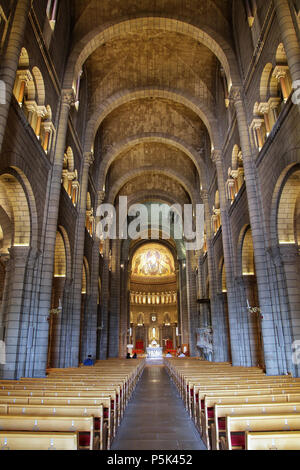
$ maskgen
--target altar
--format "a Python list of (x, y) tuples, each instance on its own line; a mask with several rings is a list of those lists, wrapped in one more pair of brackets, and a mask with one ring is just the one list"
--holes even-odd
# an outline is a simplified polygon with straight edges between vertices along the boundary
[(149, 347), (147, 347), (147, 357), (150, 358), (161, 358), (162, 356), (163, 348), (159, 346), (155, 339), (154, 339)]
[(150, 358), (161, 358), (162, 356), (163, 348), (158, 346), (156, 347), (155, 347), (149, 346), (151, 347), (147, 347), (147, 357)]

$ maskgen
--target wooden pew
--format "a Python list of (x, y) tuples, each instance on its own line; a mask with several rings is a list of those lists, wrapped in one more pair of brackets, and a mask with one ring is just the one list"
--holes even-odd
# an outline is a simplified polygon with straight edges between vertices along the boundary
[[(226, 437), (226, 420), (227, 416), (233, 417), (246, 415), (249, 416), (264, 416), (276, 414), (281, 415), (285, 414), (289, 415), (293, 414), (296, 415), (300, 415), (300, 402), (296, 403), (265, 403), (231, 404), (216, 404), (214, 408), (214, 421), (211, 426), (211, 448), (214, 450), (219, 450), (220, 446), (221, 438)], [(208, 431), (206, 435), (208, 439)]]
[[(215, 405), (219, 405), (231, 407), (238, 407), (242, 405), (253, 404), (258, 404), (262, 405), (264, 404), (281, 403), (285, 404), (288, 400), (288, 395), (275, 395), (267, 394), (265, 395), (257, 395), (235, 396), (219, 396), (213, 397), (209, 396), (205, 396), (204, 401), (204, 410), (201, 411), (201, 426), (199, 426), (200, 432), (208, 447), (209, 447), (209, 432), (212, 426), (215, 430), (218, 435), (218, 419), (215, 415)], [(212, 446), (213, 451), (218, 449), (212, 445)], [(218, 407), (217, 410), (221, 410), (223, 408)], [(215, 425), (215, 420), (217, 420), (217, 424)], [(299, 397), (299, 403), (300, 401), (300, 395)]]
[(107, 423), (104, 422), (104, 418), (103, 405), (97, 406), (90, 406), (86, 407), (80, 406), (70, 406), (58, 405), (54, 407), (48, 406), (33, 405), (19, 406), (13, 405), (7, 407), (7, 414), (11, 416), (15, 416), (54, 417), (74, 417), (78, 418), (83, 417), (93, 417), (95, 441), (94, 448), (97, 450), (107, 450), (108, 442), (108, 434)]
[(36, 416), (20, 415), (22, 416), (13, 415), (0, 416), (0, 429), (4, 431), (25, 432), (37, 432), (39, 433), (44, 432), (48, 433), (57, 432), (69, 432), (78, 433), (78, 450), (86, 449), (93, 450), (94, 448), (94, 422), (93, 417), (84, 417), (48, 416)]
[(246, 448), (246, 432), (279, 432), (300, 431), (300, 414), (285, 414), (281, 415), (275, 414), (277, 415), (253, 416), (226, 416), (226, 438), (221, 438), (221, 446), (222, 450), (241, 450)]
[(74, 450), (78, 450), (78, 433), (47, 433), (25, 432), (4, 431), (0, 431), (0, 450)]
[(256, 433), (248, 432), (246, 434), (246, 450), (257, 450), (261, 451), (268, 450), (300, 450), (300, 432), (295, 432), (292, 431), (288, 432), (254, 432)]
[(39, 405), (52, 406), (54, 407), (58, 405), (67, 406), (81, 405), (83, 407), (103, 405), (104, 409), (104, 420), (107, 424), (108, 434), (108, 449), (109, 451), (114, 435), (114, 424), (111, 406), (111, 399), (110, 395), (105, 397), (97, 398), (93, 399), (80, 397), (75, 397), (69, 398), (65, 397), (41, 398), (29, 398), (29, 405)]

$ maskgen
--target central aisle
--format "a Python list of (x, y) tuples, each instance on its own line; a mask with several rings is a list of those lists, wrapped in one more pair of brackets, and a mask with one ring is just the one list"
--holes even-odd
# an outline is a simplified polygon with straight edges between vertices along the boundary
[(112, 450), (207, 450), (201, 439), (192, 421), (187, 413), (174, 385), (170, 380), (168, 375), (161, 361), (148, 360), (145, 369), (127, 408), (122, 422), (112, 446)]

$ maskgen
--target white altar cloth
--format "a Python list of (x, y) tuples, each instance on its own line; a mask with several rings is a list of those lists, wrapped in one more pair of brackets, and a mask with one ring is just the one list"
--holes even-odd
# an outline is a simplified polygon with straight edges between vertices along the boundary
[(158, 358), (162, 357), (163, 349), (162, 347), (147, 347), (147, 357), (150, 358)]

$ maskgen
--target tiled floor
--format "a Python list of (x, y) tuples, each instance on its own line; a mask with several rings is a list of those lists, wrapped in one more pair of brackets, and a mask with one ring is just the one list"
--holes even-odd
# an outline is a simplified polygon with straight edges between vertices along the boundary
[(112, 446), (112, 450), (206, 450), (206, 449), (192, 421), (185, 410), (183, 403), (174, 385), (170, 380), (163, 365), (158, 361), (152, 361), (148, 362), (141, 379), (126, 410), (125, 415)]

